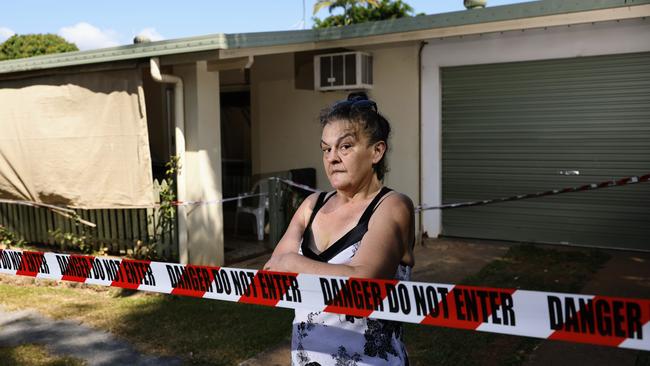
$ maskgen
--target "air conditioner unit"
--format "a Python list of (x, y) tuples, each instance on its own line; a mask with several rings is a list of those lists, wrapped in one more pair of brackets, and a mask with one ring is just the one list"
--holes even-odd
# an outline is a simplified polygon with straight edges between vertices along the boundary
[(341, 52), (314, 56), (314, 73), (315, 89), (320, 91), (362, 89), (371, 89), (373, 82), (373, 63), (371, 54), (361, 52)]

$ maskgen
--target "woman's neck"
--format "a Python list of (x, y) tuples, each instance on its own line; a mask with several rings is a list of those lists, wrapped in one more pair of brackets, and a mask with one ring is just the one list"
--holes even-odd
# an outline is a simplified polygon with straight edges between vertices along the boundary
[(380, 190), (382, 186), (382, 182), (373, 174), (370, 180), (366, 182), (362, 182), (359, 186), (348, 189), (337, 189), (337, 195), (340, 200), (344, 203), (351, 203), (355, 202), (364, 201), (373, 196)]

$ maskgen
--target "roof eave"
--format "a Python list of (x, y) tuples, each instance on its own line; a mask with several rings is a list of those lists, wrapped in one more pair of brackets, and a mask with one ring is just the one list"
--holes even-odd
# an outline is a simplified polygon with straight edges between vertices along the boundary
[(337, 28), (291, 31), (230, 34), (217, 34), (93, 50), (41, 56), (0, 62), (0, 74), (110, 62), (152, 57), (219, 50), (219, 56), (225, 58), (337, 47), (346, 47), (391, 42), (408, 41), (511, 30), (634, 18), (650, 15), (650, 0), (601, 0), (572, 2), (561, 0), (546, 0), (463, 11), (372, 22)]
[(463, 36), (551, 27), (564, 26), (650, 17), (650, 4), (629, 7), (622, 7), (592, 10), (584, 12), (564, 13), (523, 18), (493, 21), (485, 23), (466, 24), (462, 25), (411, 30), (398, 33), (387, 33), (355, 37), (335, 38), (328, 40), (323, 39), (317, 42), (308, 42), (288, 45), (284, 44), (280, 45), (262, 46), (250, 48), (229, 48), (220, 50), (220, 58), (227, 58), (302, 51), (333, 48), (367, 46), (388, 43), (394, 43)]

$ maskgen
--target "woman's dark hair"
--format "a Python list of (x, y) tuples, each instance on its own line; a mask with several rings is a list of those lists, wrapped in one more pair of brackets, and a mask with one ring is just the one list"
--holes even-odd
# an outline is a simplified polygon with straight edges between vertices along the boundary
[(365, 92), (355, 92), (349, 94), (346, 100), (339, 101), (331, 106), (322, 110), (320, 114), (320, 122), (322, 127), (333, 121), (347, 121), (359, 127), (359, 129), (364, 135), (368, 137), (370, 146), (382, 140), (386, 145), (386, 150), (380, 161), (372, 166), (379, 180), (383, 180), (385, 174), (388, 170), (386, 163), (386, 155), (388, 151), (388, 140), (391, 130), (388, 120), (378, 112), (377, 104), (374, 101), (370, 100)]

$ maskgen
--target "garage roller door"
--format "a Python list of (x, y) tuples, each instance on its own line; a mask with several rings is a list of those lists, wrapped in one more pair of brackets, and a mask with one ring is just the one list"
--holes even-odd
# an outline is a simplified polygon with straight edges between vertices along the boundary
[[(650, 53), (640, 53), (539, 61), (442, 68), (442, 193), (444, 203), (508, 196), (650, 173)], [(448, 210), (442, 212), (443, 235), (452, 236), (650, 250), (650, 183), (634, 185), (477, 207)]]

